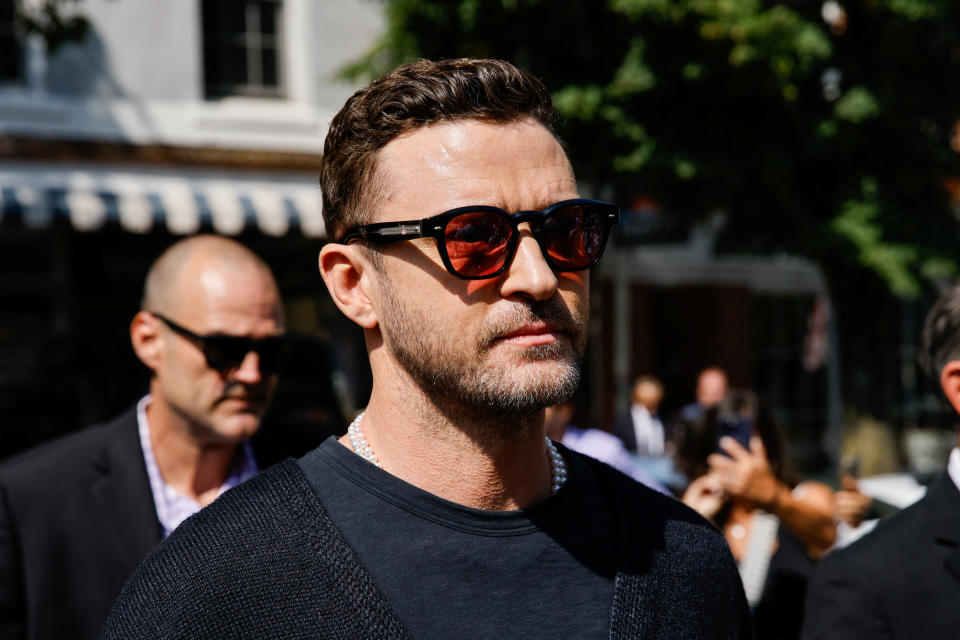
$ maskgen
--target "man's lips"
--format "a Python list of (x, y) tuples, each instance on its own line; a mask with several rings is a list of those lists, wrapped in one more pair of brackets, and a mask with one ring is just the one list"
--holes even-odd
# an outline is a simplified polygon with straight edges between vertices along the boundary
[(263, 407), (265, 403), (265, 399), (257, 396), (227, 396), (221, 399), (219, 403), (228, 403), (240, 406), (247, 409), (254, 409), (258, 410)]
[(553, 324), (542, 322), (534, 322), (525, 324), (504, 334), (497, 339), (501, 342), (506, 342), (520, 346), (535, 346), (552, 343), (564, 335), (565, 331)]

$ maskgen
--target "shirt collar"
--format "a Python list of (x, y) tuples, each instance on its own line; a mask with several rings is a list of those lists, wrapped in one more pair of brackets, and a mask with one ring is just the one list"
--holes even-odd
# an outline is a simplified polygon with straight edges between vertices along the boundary
[(951, 452), (948, 464), (948, 473), (953, 482), (960, 491), (960, 447), (954, 447)]
[[(178, 492), (164, 481), (152, 449), (149, 426), (146, 414), (146, 408), (152, 400), (152, 396), (148, 393), (137, 403), (137, 420), (141, 447), (148, 476), (157, 517), (163, 529), (164, 537), (170, 534), (181, 522), (201, 509), (201, 505), (190, 497)], [(235, 462), (229, 475), (218, 490), (218, 496), (227, 490), (256, 475), (258, 468), (249, 442), (242, 443), (241, 454)]]

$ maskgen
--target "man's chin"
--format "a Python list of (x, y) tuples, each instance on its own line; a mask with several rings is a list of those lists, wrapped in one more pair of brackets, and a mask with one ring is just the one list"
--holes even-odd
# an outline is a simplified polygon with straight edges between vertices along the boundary
[(537, 411), (572, 397), (579, 383), (580, 371), (576, 361), (567, 359), (529, 361), (503, 368), (492, 367), (489, 374), (483, 377), (473, 395), (473, 402), (479, 407), (483, 406), (496, 413), (528, 413)]
[(560, 375), (572, 369), (579, 369), (580, 357), (569, 341), (564, 341), (517, 350), (501, 350), (492, 352), (487, 362), (492, 369), (501, 369), (505, 377), (535, 377), (547, 375)]
[(236, 412), (217, 421), (211, 426), (212, 435), (216, 440), (225, 444), (237, 444), (250, 439), (256, 433), (259, 428), (261, 420), (259, 413), (247, 412)]

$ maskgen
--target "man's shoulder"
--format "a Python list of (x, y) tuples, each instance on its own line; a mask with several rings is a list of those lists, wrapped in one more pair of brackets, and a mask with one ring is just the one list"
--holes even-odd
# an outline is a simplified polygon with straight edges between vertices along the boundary
[[(289, 460), (275, 465), (229, 491), (184, 522), (144, 560), (126, 583), (101, 634), (105, 638), (190, 637), (287, 637), (298, 624), (334, 624), (326, 618), (342, 612), (333, 601), (344, 596), (340, 591), (360, 585), (369, 590), (348, 548), (329, 519), (296, 462)], [(305, 631), (296, 637), (330, 637)], [(330, 616), (316, 616), (317, 611), (323, 611)]]
[(254, 576), (260, 571), (270, 570), (273, 564), (261, 562), (265, 556), (275, 556), (277, 548), (290, 545), (296, 548), (301, 532), (314, 526), (309, 509), (304, 507), (305, 496), (310, 490), (294, 462), (288, 461), (273, 466), (225, 493), (212, 503), (184, 521), (145, 559), (128, 583), (128, 587), (173, 593), (193, 589), (192, 585), (208, 585), (224, 576), (243, 574)]
[(930, 515), (932, 510), (936, 508), (932, 501), (934, 497), (929, 494), (916, 503), (882, 521), (870, 532), (846, 547), (832, 552), (820, 561), (817, 573), (825, 575), (848, 572), (868, 577), (874, 574), (879, 578), (890, 575), (888, 561), (893, 560), (900, 564), (909, 565), (912, 557), (923, 552), (923, 545), (917, 544), (932, 536)]
[[(631, 637), (638, 630), (631, 625), (641, 616), (653, 628), (660, 629), (660, 637), (692, 637), (745, 638), (750, 636), (749, 613), (736, 565), (722, 534), (715, 526), (677, 499), (662, 494), (597, 461), (594, 466), (609, 488), (617, 514), (621, 547), (613, 617), (618, 637)], [(686, 616), (675, 616), (676, 611), (689, 612)]]
[(215, 501), (186, 520), (159, 546), (152, 561), (156, 562), (175, 557), (186, 548), (190, 553), (213, 554), (238, 560), (245, 552), (258, 553), (271, 537), (295, 537), (302, 527), (312, 526), (307, 519), (317, 512), (309, 507), (317, 500), (295, 461), (290, 460), (275, 465), (226, 492)]
[[(960, 498), (945, 473), (920, 501), (882, 522), (872, 531), (845, 548), (831, 552), (818, 563), (809, 587), (803, 639), (863, 637), (943, 637), (942, 628), (957, 629), (953, 617), (956, 582), (948, 567), (949, 557), (955, 553), (955, 546), (949, 542), (959, 535), (950, 527), (943, 529), (945, 515), (950, 516)], [(937, 539), (941, 533), (950, 540)]]
[(84, 428), (77, 431), (54, 439), (0, 462), (0, 483), (15, 483), (22, 480), (31, 480), (37, 477), (52, 478), (60, 478), (79, 470), (93, 461), (105, 445), (113, 441), (119, 434), (136, 429), (136, 410), (132, 408), (109, 421)]
[(685, 546), (684, 552), (692, 550), (688, 545), (728, 555), (727, 545), (720, 531), (711, 523), (679, 500), (650, 488), (608, 465), (578, 453), (594, 468), (598, 475), (609, 488), (619, 514), (624, 520), (624, 524), (634, 529), (636, 533), (645, 532), (644, 535), (653, 536), (669, 544), (657, 546), (664, 551), (673, 551)]

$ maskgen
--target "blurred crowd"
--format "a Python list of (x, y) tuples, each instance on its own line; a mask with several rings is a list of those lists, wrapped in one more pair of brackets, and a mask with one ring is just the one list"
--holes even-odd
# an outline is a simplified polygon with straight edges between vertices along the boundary
[[(844, 456), (834, 486), (802, 478), (790, 467), (788, 445), (769, 405), (753, 390), (730, 388), (726, 371), (713, 365), (700, 371), (692, 401), (666, 420), (658, 412), (666, 390), (654, 375), (642, 375), (633, 383), (630, 408), (619, 416), (609, 431), (556, 425), (556, 421), (571, 418), (574, 409), (568, 404), (548, 410), (548, 432), (567, 446), (604, 461), (658, 491), (675, 496), (721, 529), (739, 568), (745, 593), (753, 614), (756, 636), (762, 639), (894, 637), (880, 634), (881, 624), (867, 617), (867, 622), (851, 622), (864, 614), (881, 615), (882, 607), (839, 612), (848, 601), (828, 602), (828, 594), (841, 596), (850, 586), (827, 585), (824, 578), (810, 586), (820, 560), (870, 533), (880, 521), (874, 499), (861, 491), (857, 456)], [(941, 326), (949, 322), (960, 330), (960, 289), (952, 289), (929, 315), (924, 340), (932, 376), (943, 366), (943, 345), (960, 341)], [(890, 559), (877, 552), (866, 554), (865, 562), (880, 568)], [(953, 311), (955, 317), (945, 318), (947, 309)], [(908, 620), (915, 612), (906, 608)]]
[(611, 430), (583, 429), (569, 423), (575, 409), (570, 401), (547, 409), (547, 435), (582, 453), (596, 457), (657, 490), (677, 497), (721, 529), (739, 566), (749, 604), (752, 608), (758, 638), (800, 638), (807, 585), (819, 557), (851, 542), (874, 526), (873, 499), (860, 491), (855, 465), (843, 465), (836, 488), (800, 478), (790, 467), (784, 438), (768, 404), (752, 390), (730, 389), (725, 370), (712, 365), (699, 372), (693, 401), (683, 406), (676, 416), (664, 421), (658, 411), (664, 396), (664, 386), (654, 375), (643, 375), (633, 383), (630, 408), (619, 416)]

